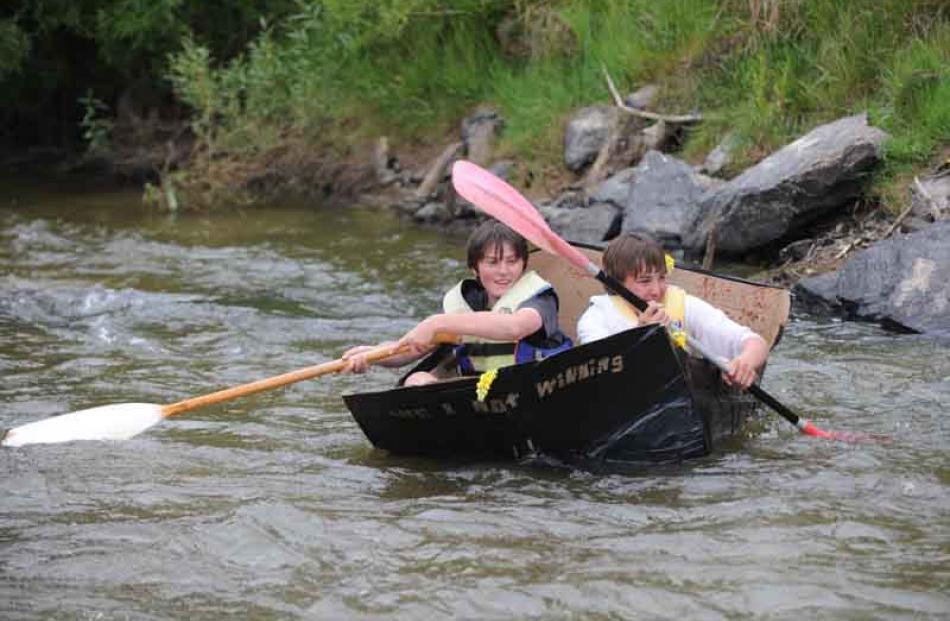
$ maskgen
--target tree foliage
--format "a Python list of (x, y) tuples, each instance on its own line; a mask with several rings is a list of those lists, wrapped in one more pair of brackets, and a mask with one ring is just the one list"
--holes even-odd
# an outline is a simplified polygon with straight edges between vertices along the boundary
[(199, 41), (221, 59), (228, 59), (243, 51), (262, 29), (262, 21), (279, 22), (296, 8), (296, 0), (7, 0), (0, 9), (0, 124), (0, 145), (39, 144), (68, 145), (79, 139), (79, 123), (84, 114), (79, 99), (90, 92), (113, 108), (124, 93), (128, 102), (139, 108), (167, 104), (171, 88), (165, 79), (168, 53), (181, 49), (183, 38), (190, 37)]

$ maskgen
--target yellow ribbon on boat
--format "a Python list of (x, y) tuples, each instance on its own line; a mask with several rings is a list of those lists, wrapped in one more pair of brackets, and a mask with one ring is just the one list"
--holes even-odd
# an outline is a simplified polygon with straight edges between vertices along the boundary
[[(682, 323), (683, 322), (674, 320), (668, 326), (668, 331), (674, 344), (682, 349), (686, 349), (687, 339), (687, 335)], [(669, 274), (675, 267), (675, 259), (669, 254), (664, 255), (666, 269)]]
[(668, 326), (668, 331), (671, 339), (676, 346), (685, 350), (687, 343), (687, 336), (686, 332), (683, 328), (681, 322), (672, 320)]
[(497, 376), (498, 371), (495, 367), (486, 371), (481, 374), (477, 383), (476, 392), (477, 401), (483, 402), (487, 396), (490, 389)]

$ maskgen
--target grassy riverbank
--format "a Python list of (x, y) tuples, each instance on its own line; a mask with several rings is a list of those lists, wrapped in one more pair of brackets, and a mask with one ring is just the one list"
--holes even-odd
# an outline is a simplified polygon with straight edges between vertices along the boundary
[(236, 61), (218, 67), (202, 46), (190, 41), (172, 60), (170, 73), (178, 95), (194, 109), (193, 124), (207, 157), (200, 173), (225, 170), (221, 161), (273, 161), (273, 153), (335, 146), (334, 158), (349, 147), (386, 134), (395, 145), (426, 142), (441, 146), (465, 114), (481, 103), (499, 108), (506, 122), (500, 149), (539, 174), (560, 165), (563, 121), (579, 106), (610, 101), (602, 70), (606, 68), (624, 93), (651, 82), (661, 87), (658, 109), (668, 113), (701, 112), (706, 120), (686, 137), (682, 155), (697, 162), (730, 131), (741, 142), (733, 173), (820, 123), (866, 109), (873, 123), (890, 132), (886, 164), (876, 181), (875, 192), (890, 209), (904, 199), (900, 178), (947, 156), (950, 128), (950, 8), (938, 0), (672, 0), (666, 2), (603, 0), (558, 1), (415, 0), (408, 2), (365, 0), (306, 2), (301, 13), (269, 28)]

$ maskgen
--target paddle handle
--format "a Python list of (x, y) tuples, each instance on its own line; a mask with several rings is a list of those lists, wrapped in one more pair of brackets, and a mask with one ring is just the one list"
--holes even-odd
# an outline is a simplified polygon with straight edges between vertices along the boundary
[[(200, 408), (294, 383), (311, 379), (324, 375), (342, 371), (348, 364), (347, 360), (341, 358), (325, 363), (288, 372), (280, 375), (225, 389), (162, 406), (161, 413), (165, 418)], [(368, 362), (372, 363), (406, 353), (409, 349), (409, 345), (399, 346), (392, 344), (379, 346), (368, 351), (365, 355)], [(435, 338), (435, 343), (459, 343), (459, 336), (439, 332)]]

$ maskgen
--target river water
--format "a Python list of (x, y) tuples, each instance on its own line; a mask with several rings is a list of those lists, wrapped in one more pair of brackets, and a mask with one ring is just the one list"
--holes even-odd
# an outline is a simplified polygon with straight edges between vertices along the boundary
[[(918, 337), (889, 334), (873, 326), (795, 316), (772, 358), (764, 386), (781, 400), (827, 429), (891, 434), (893, 444), (855, 446), (802, 437), (778, 416), (768, 415), (761, 431), (728, 451), (696, 462), (621, 474), (597, 474), (532, 464), (456, 463), (394, 457), (372, 448), (344, 407), (340, 394), (391, 385), (396, 372), (375, 368), (364, 376), (330, 376), (170, 418), (131, 440), (0, 449), (0, 618), (7, 619), (692, 619), (950, 619), (950, 424), (950, 347)], [(205, 216), (172, 216), (144, 211), (136, 194), (43, 184), (4, 185), (0, 196), (0, 429), (95, 405), (129, 402), (168, 403), (336, 358), (349, 345), (396, 337), (438, 306), (443, 290), (464, 274), (463, 240), (422, 231), (379, 212), (289, 205)]]

